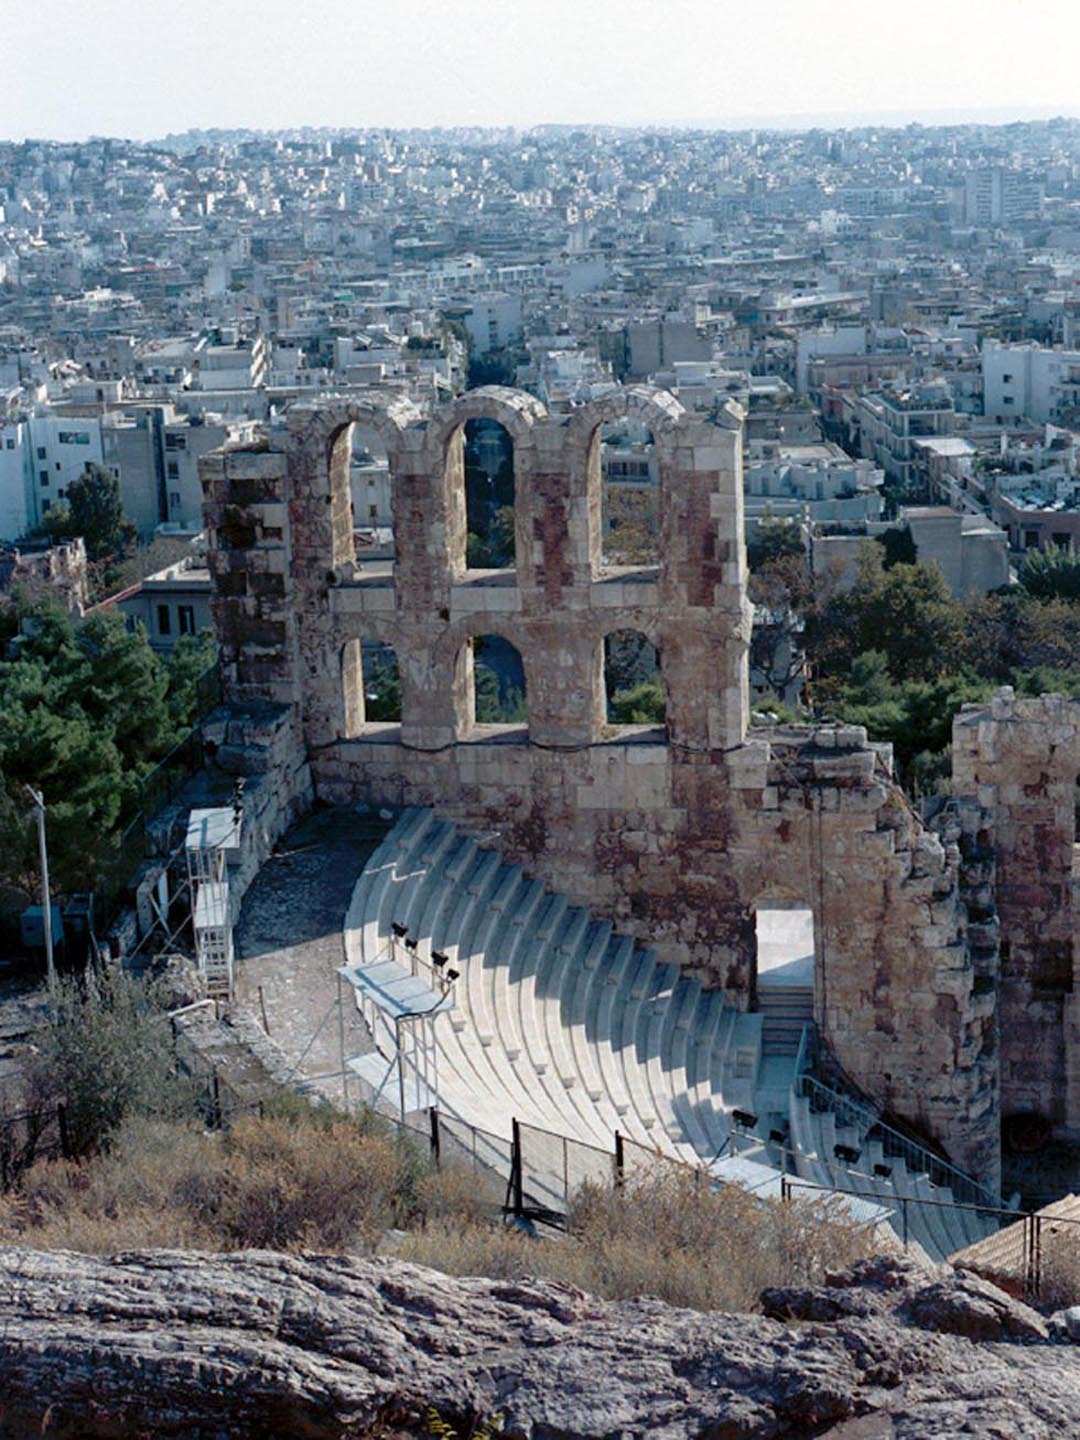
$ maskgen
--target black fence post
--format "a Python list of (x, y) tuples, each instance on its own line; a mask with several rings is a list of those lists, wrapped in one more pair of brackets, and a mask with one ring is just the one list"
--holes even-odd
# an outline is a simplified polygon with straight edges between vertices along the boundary
[(523, 1170), (520, 1126), (516, 1116), (512, 1121), (512, 1151), (510, 1185), (512, 1194), (512, 1212), (516, 1218), (521, 1218), (524, 1212)]
[(625, 1180), (625, 1162), (624, 1141), (621, 1132), (616, 1130), (614, 1136), (614, 1182), (616, 1190), (622, 1190)]
[(906, 1196), (901, 1197), (902, 1211), (902, 1229), (903, 1233), (902, 1238), (905, 1252), (909, 1247), (909, 1233), (908, 1198)]
[(1037, 1299), (1041, 1291), (1041, 1258), (1042, 1218), (1037, 1212), (1025, 1217), (1024, 1230), (1026, 1258), (1025, 1275), (1025, 1288), (1028, 1299)]
[(441, 1168), (441, 1142), (438, 1111), (433, 1105), (429, 1110), (430, 1128), (430, 1146), (434, 1165), (437, 1170)]

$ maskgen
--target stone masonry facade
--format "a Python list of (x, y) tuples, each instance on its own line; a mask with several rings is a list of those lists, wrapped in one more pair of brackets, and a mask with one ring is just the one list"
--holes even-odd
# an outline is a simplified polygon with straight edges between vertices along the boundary
[[(291, 718), (295, 768), (309, 765), (316, 796), (328, 802), (434, 806), (579, 903), (591, 906), (747, 1008), (756, 1006), (755, 911), (763, 904), (806, 904), (815, 914), (815, 1013), (821, 1035), (848, 1076), (882, 1105), (946, 1147), (954, 1161), (996, 1186), (999, 1173), (997, 962), (990, 823), (977, 803), (950, 803), (927, 826), (911, 809), (891, 773), (891, 753), (853, 726), (750, 729), (746, 656), (751, 626), (743, 544), (741, 411), (732, 405), (710, 419), (689, 416), (669, 393), (638, 386), (559, 416), (525, 393), (491, 386), (426, 416), (405, 403), (335, 399), (292, 407), (287, 433), (258, 445), (215, 452), (200, 461), (226, 698), (236, 706), (273, 703)], [(660, 475), (661, 565), (623, 570), (602, 563), (599, 428), (627, 414), (645, 423), (654, 437)], [(463, 427), (470, 418), (501, 422), (514, 444), (516, 566), (503, 572), (467, 568)], [(386, 448), (393, 480), (395, 560), (382, 566), (357, 562), (348, 488), (352, 426), (374, 430)], [(605, 721), (604, 638), (624, 629), (642, 633), (657, 649), (667, 708), (664, 727), (613, 727)], [(473, 639), (491, 634), (511, 642), (523, 656), (528, 723), (516, 726), (477, 725), (473, 711)], [(403, 692), (401, 724), (366, 722), (360, 646), (366, 640), (394, 647)]]
[(998, 1006), (1001, 1028), (1001, 1090), (1003, 1115), (1037, 1116), (1068, 1137), (1080, 1140), (1080, 949), (1077, 942), (1080, 907), (1077, 832), (1077, 781), (1080, 774), (1080, 702), (1052, 694), (1023, 700), (1007, 688), (998, 691), (989, 707), (970, 706), (955, 720), (953, 740), (953, 774), (956, 793), (975, 796), (993, 821), (989, 839), (996, 856), (996, 902), (1001, 938)]

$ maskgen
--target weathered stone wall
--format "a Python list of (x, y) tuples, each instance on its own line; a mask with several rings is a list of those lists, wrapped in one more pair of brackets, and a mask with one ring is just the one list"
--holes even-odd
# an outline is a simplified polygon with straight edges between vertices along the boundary
[(1005, 1113), (1035, 1113), (1075, 1136), (1080, 1136), (1080, 1015), (1077, 1011), (1077, 925), (1080, 914), (1076, 889), (1076, 784), (1080, 768), (1080, 703), (1052, 695), (1019, 700), (1008, 688), (998, 691), (989, 707), (968, 706), (953, 724), (953, 787), (957, 794), (976, 796), (992, 817), (990, 841), (997, 855), (996, 900), (1001, 929), (1000, 1014), (1002, 1107)]
[(71, 615), (78, 617), (85, 612), (88, 602), (87, 559), (84, 543), (80, 537), (40, 549), (0, 548), (0, 595), (6, 595), (18, 588), (35, 597), (43, 597), (59, 601)]
[[(309, 759), (321, 798), (392, 805), (429, 804), (492, 841), (552, 886), (604, 913), (749, 1007), (755, 1004), (755, 908), (766, 901), (804, 901), (816, 915), (816, 1019), (842, 1066), (873, 1096), (945, 1143), (958, 1162), (997, 1182), (996, 1048), (967, 935), (960, 846), (923, 828), (892, 779), (887, 747), (876, 747), (854, 726), (748, 733), (746, 654), (750, 627), (743, 539), (740, 414), (734, 407), (712, 422), (689, 417), (669, 394), (636, 387), (565, 417), (548, 417), (533, 397), (497, 388), (473, 392), (427, 421), (407, 407), (341, 402), (293, 407), (287, 439), (262, 452), (226, 451), (202, 462), (226, 693), (294, 704), (298, 751)], [(628, 571), (601, 564), (598, 433), (603, 422), (630, 412), (654, 433), (661, 477), (662, 564)], [(499, 420), (514, 440), (516, 567), (506, 573), (466, 569), (461, 427), (473, 416)], [(394, 480), (394, 567), (356, 564), (348, 490), (348, 456), (353, 422), (376, 430), (386, 447)], [(658, 650), (667, 705), (666, 727), (621, 729), (604, 723), (603, 641), (624, 628), (643, 632)], [(470, 639), (501, 634), (522, 653), (527, 686), (528, 726), (477, 726), (472, 715)], [(403, 706), (401, 725), (365, 724), (359, 650), (362, 640), (384, 641), (397, 651)]]

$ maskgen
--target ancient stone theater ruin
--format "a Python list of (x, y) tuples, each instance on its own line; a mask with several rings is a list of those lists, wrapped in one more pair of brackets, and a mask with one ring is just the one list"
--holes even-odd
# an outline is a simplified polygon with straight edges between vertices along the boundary
[[(427, 958), (449, 954), (458, 979), (461, 1016), (473, 1015), (479, 1039), (446, 1064), (490, 1094), (512, 1071), (521, 1105), (558, 1077), (547, 1115), (636, 1114), (638, 1083), (623, 1051), (614, 1099), (608, 1111), (611, 1046), (598, 1057), (587, 1050), (621, 1005), (637, 1004), (668, 1106), (652, 1134), (675, 1137), (684, 1118), (701, 1155), (722, 1130), (711, 1127), (724, 1086), (799, 1158), (799, 1172), (844, 1185), (852, 1170), (884, 1194), (903, 1170), (913, 1186), (996, 1197), (1002, 1115), (1030, 1111), (1075, 1134), (1080, 1104), (1073, 1042), (1072, 790), (1080, 767), (1077, 709), (1053, 698), (1019, 703), (1003, 692), (991, 708), (966, 711), (955, 728), (956, 795), (921, 818), (892, 776), (890, 749), (840, 725), (751, 726), (739, 410), (691, 417), (669, 393), (635, 386), (565, 415), (549, 415), (536, 398), (504, 387), (475, 391), (422, 416), (407, 401), (298, 403), (267, 441), (206, 456), (202, 464), (214, 599), (231, 720), (220, 736), (251, 773), (269, 832), (310, 796), (404, 813), (354, 901), (358, 957), (408, 928)], [(659, 564), (617, 567), (604, 560), (599, 446), (602, 427), (627, 416), (652, 434), (659, 477)], [(465, 437), (469, 421), (498, 422), (513, 448), (514, 566), (478, 571), (467, 564)], [(633, 631), (656, 649), (666, 705), (664, 726), (610, 724), (605, 706), (605, 640)], [(792, 1081), (805, 1059), (785, 1036), (784, 991), (767, 982), (763, 917), (812, 916), (812, 968), (790, 987), (787, 1036), (792, 1022), (813, 1017), (820, 1059), (815, 1091)], [(393, 500), (393, 554), (382, 561), (357, 555), (349, 474), (354, 425), (377, 437), (389, 460)], [(474, 648), (480, 636), (508, 641), (522, 657), (526, 717), (512, 726), (477, 723)], [(400, 723), (369, 720), (365, 714), (362, 646), (376, 642), (396, 655), (401, 693)], [(521, 976), (498, 977), (513, 946), (552, 952), (500, 1053), (500, 1008)], [(898, 1126), (913, 1144), (904, 1158), (874, 1148), (865, 1117)], [(607, 947), (626, 946), (606, 988), (584, 977)], [(956, 1170), (918, 1163), (941, 1146)], [(467, 964), (496, 974), (485, 992)], [(550, 897), (528, 920), (527, 896)]]

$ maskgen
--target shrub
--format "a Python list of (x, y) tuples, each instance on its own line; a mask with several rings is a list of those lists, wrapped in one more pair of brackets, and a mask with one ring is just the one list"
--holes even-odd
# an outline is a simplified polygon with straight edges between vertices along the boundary
[(171, 1032), (156, 1001), (155, 989), (120, 970), (87, 971), (82, 976), (61, 978), (53, 995), (48, 1022), (38, 1036), (39, 1053), (32, 1080), (39, 1094), (50, 1093), (64, 1104), (68, 1155), (82, 1156), (104, 1147), (128, 1115), (174, 1117), (193, 1114), (195, 1095), (193, 1084), (178, 1073), (174, 1059)]
[(573, 1200), (567, 1237), (537, 1242), (519, 1230), (474, 1223), (460, 1224), (441, 1218), (404, 1237), (398, 1251), (400, 1257), (457, 1275), (481, 1275), (511, 1281), (533, 1276), (562, 1281), (611, 1300), (649, 1294), (675, 1305), (702, 1310), (753, 1310), (761, 1290), (771, 1285), (808, 1283), (875, 1250), (875, 1235), (850, 1221), (838, 1200), (782, 1202), (759, 1199), (736, 1185), (716, 1189), (699, 1182), (694, 1172), (664, 1167), (629, 1180), (620, 1191), (584, 1185)]
[(288, 1250), (312, 1249), (370, 1252), (388, 1226), (410, 1222), (420, 1211), (425, 1162), (411, 1146), (364, 1123), (358, 1124), (324, 1107), (289, 1118), (243, 1117), (230, 1132), (206, 1133), (198, 1125), (134, 1118), (117, 1127), (109, 1150), (80, 1161), (39, 1162), (26, 1172), (16, 1192), (0, 1199), (0, 1243), (31, 1243), (40, 1248), (69, 1248), (94, 1252), (144, 1246), (191, 1245), (206, 1249), (265, 1248)]
[(1044, 1227), (1042, 1245), (1039, 1301), (1043, 1309), (1050, 1312), (1080, 1304), (1080, 1234), (1074, 1225)]
[(371, 1251), (387, 1228), (409, 1218), (416, 1206), (416, 1186), (424, 1164), (412, 1147), (377, 1134), (367, 1134), (348, 1119), (339, 1119), (324, 1128), (252, 1117), (240, 1120), (225, 1139), (227, 1161), (222, 1174), (216, 1221), (228, 1246), (282, 1249), (318, 1248)]

